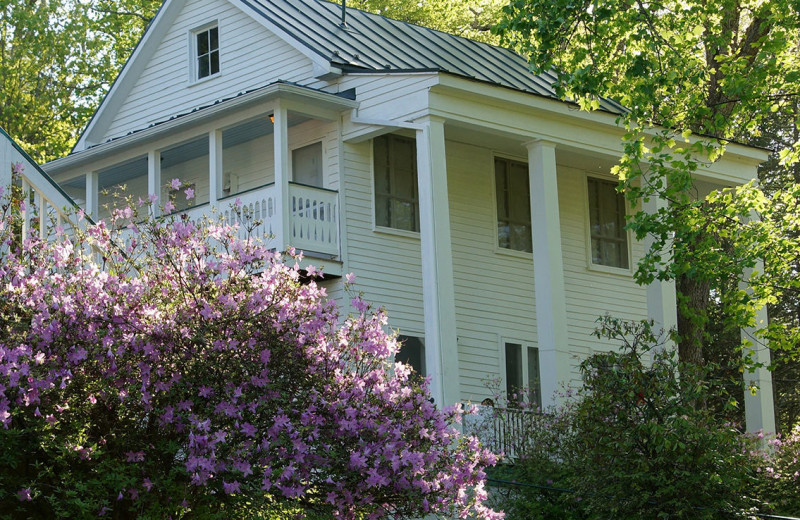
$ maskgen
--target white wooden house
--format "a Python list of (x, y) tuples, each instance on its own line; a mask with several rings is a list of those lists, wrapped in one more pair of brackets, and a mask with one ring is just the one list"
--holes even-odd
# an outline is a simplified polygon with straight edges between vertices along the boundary
[[(547, 405), (560, 384), (578, 380), (577, 364), (594, 350), (610, 348), (591, 336), (597, 316), (607, 313), (631, 319), (653, 318), (667, 328), (675, 324), (675, 290), (670, 283), (636, 286), (631, 273), (645, 247), (623, 229), (625, 206), (609, 173), (619, 156), (621, 130), (614, 124), (619, 105), (606, 101), (592, 114), (556, 99), (549, 76), (532, 76), (524, 59), (510, 51), (355, 10), (319, 0), (166, 0), (70, 155), (45, 165), (46, 171), (95, 219), (106, 216), (104, 190), (125, 184), (134, 197), (156, 192), (162, 202), (175, 195), (165, 186), (173, 177), (194, 188), (198, 197), (191, 208), (177, 198), (178, 209), (195, 215), (216, 206), (223, 211), (236, 197), (266, 220), (262, 231), (278, 249), (293, 244), (332, 276), (323, 282), (334, 297), (346, 301), (341, 274), (353, 271), (366, 298), (388, 309), (391, 325), (407, 338), (403, 355), (430, 377), (437, 402), (480, 401), (489, 395), (486, 378), (498, 378), (507, 386), (532, 384)], [(744, 183), (753, 178), (764, 152), (732, 144), (722, 160), (701, 170), (697, 183), (701, 190)], [(769, 373), (759, 373), (761, 390), (748, 407), (749, 426), (774, 430)]]

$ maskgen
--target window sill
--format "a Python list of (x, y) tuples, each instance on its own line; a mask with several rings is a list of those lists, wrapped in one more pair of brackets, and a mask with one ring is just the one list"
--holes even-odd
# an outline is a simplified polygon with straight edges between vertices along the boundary
[(188, 87), (190, 88), (195, 86), (200, 85), (217, 78), (222, 75), (221, 71), (203, 78), (194, 80), (190, 80)]
[(495, 254), (527, 260), (532, 262), (533, 256), (531, 252), (528, 252), (511, 249), (503, 248), (499, 247), (495, 247)]
[(597, 264), (589, 262), (587, 268), (588, 271), (607, 274), (629, 278), (633, 278), (633, 270), (630, 268), (621, 268)]
[(420, 236), (419, 232), (405, 230), (380, 226), (373, 226), (373, 232), (381, 234), (394, 236), (407, 238), (419, 240)]

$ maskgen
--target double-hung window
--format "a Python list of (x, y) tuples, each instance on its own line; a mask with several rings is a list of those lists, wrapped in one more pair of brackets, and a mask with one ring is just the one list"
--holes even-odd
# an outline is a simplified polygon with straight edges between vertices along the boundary
[(219, 73), (220, 69), (219, 40), (219, 31), (217, 26), (212, 26), (194, 33), (195, 45), (195, 80), (199, 80), (213, 75)]
[(506, 388), (507, 396), (510, 403), (523, 401), (536, 408), (540, 408), (542, 403), (541, 396), (541, 386), (538, 348), (521, 343), (505, 342)]
[(495, 179), (497, 215), (497, 232), (499, 248), (528, 252), (532, 252), (531, 217), (530, 197), (528, 167), (525, 163), (497, 157), (495, 161)]
[(617, 183), (612, 181), (588, 176), (587, 181), (589, 204), (589, 220), (592, 264), (627, 269), (629, 268), (629, 254), (627, 230), (625, 228), (625, 203), (624, 196), (617, 192)]
[(379, 226), (415, 232), (419, 232), (419, 202), (417, 182), (417, 164), (416, 143), (414, 139), (390, 134), (377, 137), (373, 141), (375, 203), (375, 225)]

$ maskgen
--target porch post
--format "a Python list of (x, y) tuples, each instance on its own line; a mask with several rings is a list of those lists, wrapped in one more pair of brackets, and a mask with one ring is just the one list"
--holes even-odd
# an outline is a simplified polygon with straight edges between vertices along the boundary
[(161, 160), (160, 151), (156, 150), (152, 150), (148, 152), (148, 196), (154, 194), (158, 197), (152, 206), (152, 213), (154, 217), (160, 216), (160, 207), (165, 203), (161, 199), (162, 190), (161, 189)]
[(209, 203), (211, 207), (216, 206), (218, 197), (220, 190), (223, 165), (222, 130), (215, 129), (209, 132)]
[(540, 140), (525, 143), (528, 153), (532, 235), (536, 321), (539, 353), (540, 357), (542, 402), (543, 408), (555, 403), (555, 395), (561, 383), (568, 383), (570, 375), (568, 344), (567, 319), (559, 211), (555, 144)]
[(421, 121), (423, 128), (416, 131), (417, 159), (419, 202), (423, 308), (425, 323), (425, 355), (426, 369), (431, 378), (431, 393), (439, 407), (455, 404), (460, 401), (459, 370), (452, 254), (445, 148), (444, 119), (428, 117)]
[[(771, 362), (771, 357), (769, 347), (765, 340), (756, 337), (755, 331), (766, 327), (768, 323), (768, 312), (766, 307), (762, 307), (757, 313), (753, 325), (741, 330), (741, 336), (744, 346), (743, 356), (751, 355), (754, 362), (764, 365), (751, 371), (746, 371), (743, 375), (745, 385), (744, 394), (745, 418), (747, 432), (754, 433), (761, 431), (765, 433), (776, 433), (776, 428), (772, 379), (772, 374), (767, 368)], [(763, 265), (757, 265), (754, 269), (763, 270)], [(747, 291), (747, 284), (742, 283), (741, 288)], [(745, 274), (749, 277), (750, 269)], [(755, 396), (750, 388), (754, 388)]]
[(273, 134), (274, 140), (274, 168), (275, 204), (276, 212), (273, 226), (274, 242), (278, 251), (282, 251), (290, 244), (289, 221), (290, 204), (289, 197), (289, 163), (287, 110), (278, 98), (274, 103), (274, 130)]
[(86, 192), (85, 199), (85, 214), (96, 220), (99, 216), (98, 205), (99, 177), (98, 171), (91, 171), (86, 174), (85, 187)]
[[(656, 279), (647, 286), (647, 304), (648, 318), (654, 322), (654, 332), (657, 336), (662, 329), (666, 335), (672, 330), (677, 331), (677, 309), (676, 286), (674, 280), (661, 281)], [(654, 214), (666, 207), (667, 202), (662, 197), (652, 197), (643, 203), (643, 210), (649, 214)], [(654, 241), (649, 235), (644, 241), (645, 249), (649, 250), (652, 246)], [(675, 348), (674, 343), (665, 336), (665, 348)]]

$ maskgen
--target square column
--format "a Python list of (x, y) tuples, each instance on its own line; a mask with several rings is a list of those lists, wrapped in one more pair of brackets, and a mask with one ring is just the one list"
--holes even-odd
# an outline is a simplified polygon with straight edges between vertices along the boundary
[(277, 250), (282, 251), (290, 245), (289, 222), (290, 203), (289, 196), (289, 160), (288, 137), (288, 113), (286, 107), (282, 105), (280, 99), (274, 102), (273, 122), (274, 154), (275, 204), (275, 211), (273, 229), (274, 243)]
[[(776, 433), (776, 428), (772, 379), (772, 372), (767, 368), (771, 363), (771, 357), (769, 347), (765, 340), (756, 335), (756, 331), (765, 329), (768, 324), (768, 313), (766, 305), (757, 311), (754, 322), (751, 326), (741, 330), (741, 336), (743, 347), (742, 355), (746, 357), (751, 357), (754, 362), (763, 366), (755, 368), (751, 371), (745, 371), (743, 375), (744, 385), (744, 399), (746, 431), (753, 434), (762, 430), (765, 434)], [(748, 279), (752, 270), (746, 270), (744, 279)], [(742, 283), (741, 288), (747, 290), (747, 283)], [(758, 264), (755, 269), (762, 270), (763, 266)], [(754, 395), (750, 388), (754, 388)]]
[(445, 149), (444, 119), (429, 117), (422, 122), (422, 129), (416, 131), (418, 181), (424, 318), (425, 322), (425, 360), (428, 374), (431, 378), (431, 393), (438, 407), (452, 405), (460, 401), (459, 370), (457, 338), (450, 220)]
[(97, 219), (99, 215), (98, 201), (99, 183), (99, 175), (97, 171), (93, 171), (86, 174), (85, 185), (86, 194), (85, 197), (85, 206), (84, 210), (86, 215), (93, 219)]
[(152, 150), (148, 152), (148, 195), (154, 194), (158, 197), (151, 207), (153, 216), (156, 217), (160, 215), (160, 206), (166, 202), (161, 200), (161, 158), (160, 151), (156, 150)]
[(223, 153), (222, 130), (216, 129), (209, 132), (209, 203), (211, 207), (216, 206), (218, 197), (221, 190), (223, 163)]
[[(677, 331), (677, 304), (675, 279), (663, 280), (654, 279), (647, 287), (647, 304), (648, 318), (654, 322), (653, 332), (657, 336), (660, 331), (664, 331), (665, 348), (677, 348), (672, 341), (668, 339), (666, 335), (671, 331)], [(643, 210), (649, 214), (655, 214), (667, 207), (667, 203), (662, 197), (652, 197), (648, 200), (643, 202)], [(644, 241), (645, 249), (649, 251), (653, 247), (654, 239), (649, 236)], [(670, 255), (670, 251), (662, 251), (662, 258)]]
[(563, 383), (568, 383), (570, 378), (570, 366), (562, 250), (555, 151), (555, 144), (539, 140), (527, 142), (530, 192), (536, 321), (541, 372), (542, 407), (555, 404), (555, 394)]

